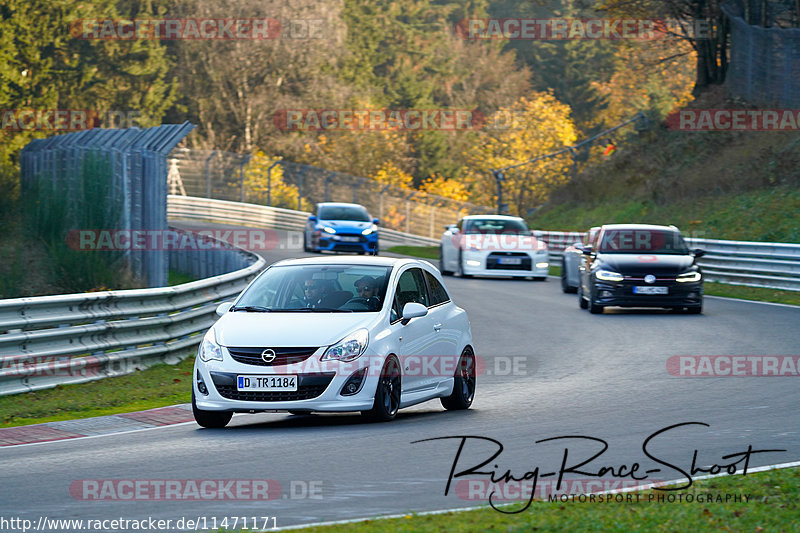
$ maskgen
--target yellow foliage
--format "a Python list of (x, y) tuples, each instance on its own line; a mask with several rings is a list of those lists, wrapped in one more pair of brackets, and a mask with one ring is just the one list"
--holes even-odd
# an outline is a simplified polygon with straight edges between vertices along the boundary
[(621, 43), (616, 52), (617, 60), (620, 66), (612, 77), (605, 83), (596, 82), (592, 83), (598, 93), (606, 98), (609, 106), (599, 114), (598, 119), (607, 126), (613, 125), (642, 111), (648, 112), (653, 118), (662, 119), (671, 111), (685, 106), (692, 98), (692, 90), (695, 81), (696, 55), (689, 42), (680, 39), (659, 41), (647, 41), (632, 43)]
[[(270, 189), (271, 206), (298, 210), (298, 187), (285, 183), (283, 169), (280, 164), (273, 166), (270, 173), (269, 168), (279, 159), (267, 156), (261, 151), (257, 151), (252, 157), (245, 172), (245, 189), (247, 193), (246, 201), (252, 203), (267, 204), (268, 194), (268, 189)], [(299, 209), (303, 211), (311, 211), (312, 207), (310, 202), (303, 197)]]
[(432, 176), (423, 181), (419, 189), (424, 192), (444, 197), (458, 201), (467, 201), (469, 198), (469, 192), (465, 184), (457, 181), (440, 176)]
[(376, 172), (370, 175), (370, 178), (384, 184), (407, 189), (413, 188), (413, 177), (396, 166), (390, 161), (385, 161)]
[[(479, 132), (473, 145), (465, 154), (467, 163), (466, 180), (473, 202), (484, 205), (496, 204), (496, 182), (490, 171), (519, 163), (557, 151), (575, 143), (577, 139), (576, 129), (570, 117), (571, 110), (569, 106), (560, 102), (550, 93), (539, 92), (520, 99), (510, 107), (502, 108), (487, 121), (488, 127)], [(503, 186), (503, 202), (508, 203), (511, 211), (524, 214), (526, 208), (535, 207), (544, 202), (555, 187), (567, 181), (572, 164), (571, 156), (567, 155), (547, 159), (506, 171)]]

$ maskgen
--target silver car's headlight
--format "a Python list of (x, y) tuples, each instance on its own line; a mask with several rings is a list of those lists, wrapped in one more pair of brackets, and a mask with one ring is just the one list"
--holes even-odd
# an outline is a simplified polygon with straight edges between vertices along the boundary
[(619, 273), (606, 270), (598, 270), (595, 274), (598, 280), (607, 281), (620, 282), (624, 280), (623, 275)]
[(677, 276), (676, 281), (681, 282), (695, 282), (700, 281), (702, 276), (700, 272), (695, 271), (693, 272), (688, 272)]
[(368, 330), (362, 328), (352, 333), (330, 347), (321, 358), (322, 361), (331, 360), (337, 360), (345, 362), (354, 360), (363, 354), (367, 346), (369, 337)]
[(221, 361), (223, 360), (221, 348), (216, 342), (214, 331), (212, 327), (205, 335), (199, 348), (198, 355), (202, 361), (207, 362), (213, 360), (217, 360)]

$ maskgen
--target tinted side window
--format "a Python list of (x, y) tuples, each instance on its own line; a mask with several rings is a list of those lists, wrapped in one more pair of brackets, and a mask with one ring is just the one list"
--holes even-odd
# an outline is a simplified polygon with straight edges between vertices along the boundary
[(449, 295), (444, 287), (433, 275), (426, 271), (424, 272), (425, 276), (427, 280), (430, 294), (430, 306), (436, 305), (450, 301)]
[(402, 273), (398, 281), (397, 289), (395, 297), (395, 304), (400, 314), (403, 308), (406, 303), (413, 302), (421, 303), (427, 307), (429, 305), (426, 287), (422, 270), (418, 268), (412, 268)]

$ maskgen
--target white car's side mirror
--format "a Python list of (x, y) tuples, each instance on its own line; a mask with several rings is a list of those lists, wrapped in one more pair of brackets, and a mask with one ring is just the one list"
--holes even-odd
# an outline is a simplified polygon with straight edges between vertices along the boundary
[(415, 302), (409, 302), (404, 305), (402, 312), (402, 317), (401, 324), (406, 325), (411, 319), (424, 316), (428, 314), (428, 309), (423, 305), (419, 303)]
[(216, 315), (221, 316), (228, 312), (233, 305), (233, 302), (221, 302), (216, 309)]

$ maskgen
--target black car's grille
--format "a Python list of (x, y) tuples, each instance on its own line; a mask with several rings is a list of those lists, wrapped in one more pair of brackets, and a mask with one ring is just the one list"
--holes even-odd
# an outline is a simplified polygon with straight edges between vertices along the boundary
[(273, 392), (261, 391), (238, 391), (236, 385), (236, 374), (211, 372), (212, 381), (219, 394), (227, 399), (245, 401), (274, 402), (304, 400), (315, 398), (321, 395), (326, 390), (336, 373), (302, 374), (298, 376), (298, 390)]
[[(228, 350), (234, 360), (240, 363), (261, 366), (278, 366), (298, 363), (304, 361), (314, 354), (318, 348), (316, 347), (278, 347), (274, 348), (260, 347), (229, 347)], [(261, 355), (265, 349), (270, 349), (274, 351), (276, 356), (274, 360), (270, 362), (266, 362), (262, 359)]]
[[(532, 259), (528, 254), (520, 252), (492, 252), (487, 256), (486, 269), (489, 270), (532, 270)], [(521, 264), (501, 264), (499, 260), (502, 258), (513, 258), (521, 258)]]

